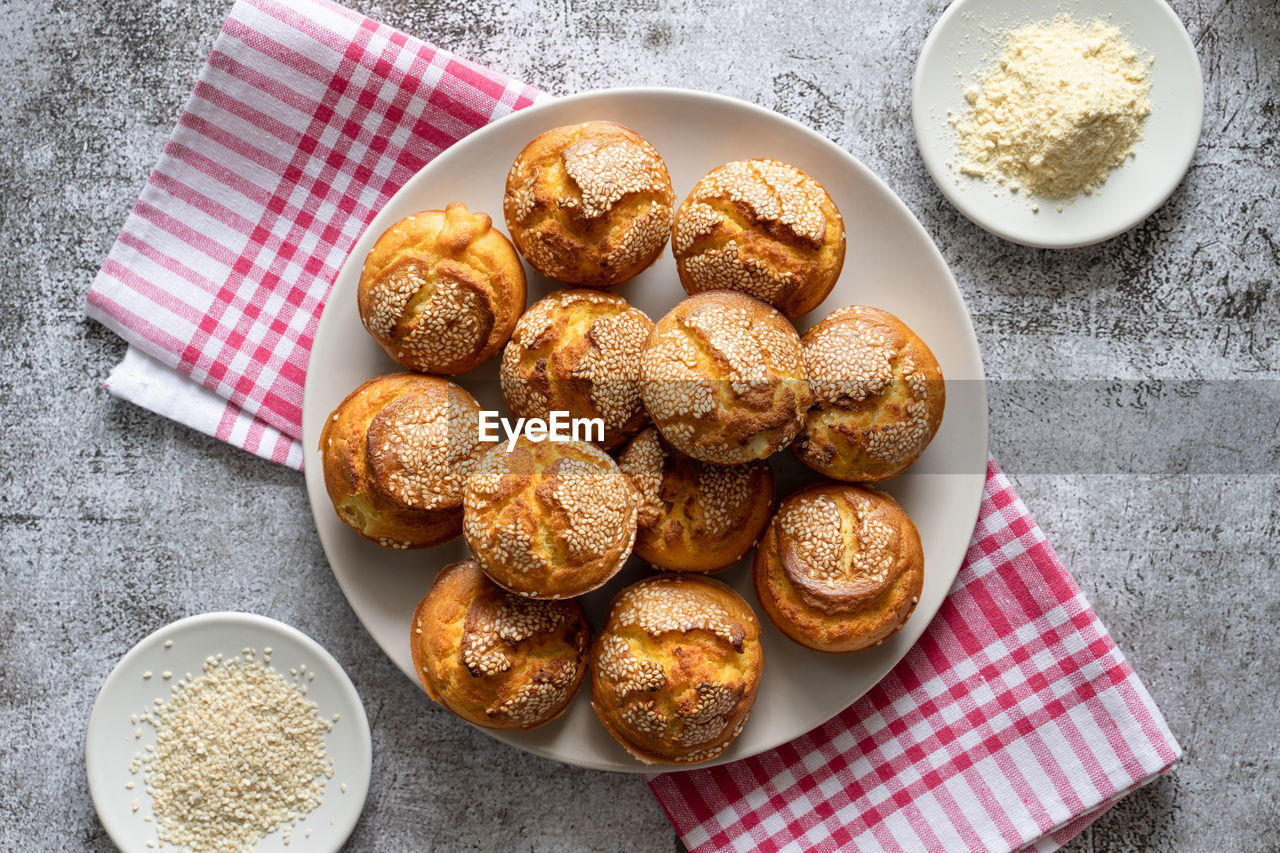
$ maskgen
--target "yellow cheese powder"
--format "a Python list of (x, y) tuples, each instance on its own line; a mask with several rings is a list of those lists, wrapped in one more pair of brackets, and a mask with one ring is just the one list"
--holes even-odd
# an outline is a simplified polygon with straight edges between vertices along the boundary
[(961, 173), (1008, 185), (1012, 190), (1063, 201), (1092, 192), (1133, 152), (1150, 109), (1149, 59), (1141, 55), (1116, 27), (1098, 19), (1081, 26), (1065, 15), (1047, 23), (1036, 23), (1006, 33), (1002, 55), (965, 94), (969, 108), (955, 120)]

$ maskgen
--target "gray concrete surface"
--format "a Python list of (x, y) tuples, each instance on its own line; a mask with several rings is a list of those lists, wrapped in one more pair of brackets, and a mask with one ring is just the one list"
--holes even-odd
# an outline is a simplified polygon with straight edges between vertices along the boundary
[[(356, 0), (360, 10), (557, 93), (620, 84), (670, 84), (720, 91), (774, 108), (826, 133), (884, 177), (926, 225), (956, 273), (974, 318), (992, 385), (992, 445), (1034, 513), (1158, 701), (1187, 753), (1180, 770), (1127, 798), (1070, 846), (1071, 851), (1280, 849), (1276, 545), (1280, 499), (1277, 418), (1280, 128), (1280, 7), (1272, 0), (1175, 0), (1199, 50), (1208, 89), (1205, 130), (1194, 169), (1169, 203), (1141, 227), (1100, 247), (1056, 253), (1019, 248), (983, 233), (954, 211), (930, 182), (916, 153), (909, 123), (909, 82), (919, 45), (944, 6), (941, 0), (826, 2), (798, 15), (768, 1), (518, 0), (496, 3)], [(313, 531), (300, 477), (110, 398), (97, 384), (123, 353), (123, 343), (82, 315), (85, 290), (163, 144), (229, 4), (220, 0), (0, 0), (0, 217), (0, 818), (0, 850), (110, 850), (87, 795), (81, 754), (88, 710), (105, 673), (139, 637), (176, 617), (215, 608), (269, 613), (314, 635), (346, 665), (368, 705), (375, 738), (374, 788), (349, 849), (673, 850), (679, 844), (641, 780), (562, 767), (500, 746), (436, 709), (391, 666), (353, 617), (329, 571)], [(1112, 379), (1171, 381), (1082, 384), (1047, 380)]]

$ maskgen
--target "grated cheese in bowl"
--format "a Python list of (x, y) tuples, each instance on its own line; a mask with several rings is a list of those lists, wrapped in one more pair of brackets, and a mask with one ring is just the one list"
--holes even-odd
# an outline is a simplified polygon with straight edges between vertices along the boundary
[(1152, 60), (1140, 54), (1118, 28), (1099, 19), (1078, 25), (1067, 15), (1046, 23), (1036, 23), (1006, 32), (1001, 56), (965, 94), (967, 109), (954, 119), (960, 158), (957, 168), (963, 174), (998, 183), (1025, 194), (1063, 201), (1094, 192), (1114, 169), (1132, 155), (1151, 109), (1148, 70)]

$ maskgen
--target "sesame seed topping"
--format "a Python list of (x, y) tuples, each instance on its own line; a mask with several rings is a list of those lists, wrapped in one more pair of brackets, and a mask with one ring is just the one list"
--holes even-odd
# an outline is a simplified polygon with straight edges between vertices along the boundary
[(670, 632), (687, 633), (694, 630), (705, 630), (720, 637), (736, 648), (742, 643), (745, 632), (742, 623), (735, 619), (722, 607), (676, 584), (649, 581), (632, 585), (618, 597), (613, 606), (619, 626), (636, 626), (654, 636)]
[(642, 349), (654, 325), (648, 317), (615, 294), (580, 289), (558, 290), (534, 304), (521, 318), (504, 353), (500, 373), (504, 398), (515, 416), (546, 418), (551, 410), (568, 411), (572, 417), (602, 418), (609, 432), (616, 433), (632, 422), (643, 423), (644, 411), (640, 395), (640, 364)]
[(635, 692), (652, 692), (661, 688), (667, 681), (662, 665), (656, 661), (639, 659), (634, 656), (628, 643), (624, 638), (617, 636), (607, 636), (602, 639), (602, 644), (598, 665), (602, 674), (613, 683), (616, 696), (620, 701)]
[(461, 643), (461, 659), (469, 671), (476, 676), (494, 675), (508, 671), (512, 665), (511, 653), (514, 645), (536, 635), (552, 633), (567, 621), (571, 612), (557, 602), (522, 598), (503, 591), (493, 599), (482, 599), (472, 606), (467, 615), (466, 627)]
[[(731, 291), (696, 295), (683, 301), (657, 323), (644, 351), (642, 362), (642, 395), (646, 407), (665, 438), (679, 450), (702, 461), (724, 464), (736, 464), (765, 457), (788, 443), (801, 429), (811, 396), (805, 376), (799, 336), (782, 315), (761, 302)], [(725, 436), (726, 424), (738, 413), (750, 416), (746, 420), (760, 427), (750, 434)]]
[(642, 527), (651, 527), (659, 522), (664, 512), (664, 503), (661, 496), (661, 489), (664, 479), (666, 455), (656, 429), (649, 428), (636, 436), (627, 446), (618, 459), (619, 468), (630, 480), (640, 494), (640, 506), (637, 524)]
[(823, 206), (827, 193), (818, 183), (790, 165), (771, 159), (755, 159), (730, 162), (710, 172), (694, 188), (690, 198), (704, 203), (714, 200), (725, 199), (743, 205), (758, 222), (775, 222), (786, 227), (798, 237), (818, 244), (822, 239), (827, 225)]
[(708, 291), (727, 288), (742, 292), (767, 302), (772, 302), (782, 297), (795, 280), (794, 274), (789, 271), (781, 272), (771, 269), (764, 263), (754, 258), (741, 256), (737, 241), (731, 239), (721, 248), (711, 248), (685, 259), (683, 269), (694, 292)]
[(463, 533), (470, 548), (491, 577), (513, 592), (545, 599), (557, 594), (577, 595), (601, 584), (619, 570), (629, 555), (635, 538), (638, 495), (607, 453), (587, 442), (535, 443), (521, 437), (510, 454), (501, 446), (487, 453), (466, 486)]
[(674, 226), (673, 245), (675, 251), (682, 254), (687, 252), (696, 239), (711, 234), (720, 223), (724, 221), (724, 217), (714, 208), (704, 202), (693, 202), (682, 208)]
[(628, 193), (663, 192), (669, 184), (666, 167), (661, 157), (651, 144), (640, 138), (585, 139), (566, 148), (563, 154), (564, 169), (581, 190), (581, 210), (586, 217), (593, 219), (603, 215)]
[(801, 492), (782, 502), (775, 519), (784, 547), (797, 557), (804, 573), (809, 579), (829, 588), (838, 589), (860, 581), (883, 584), (893, 567), (900, 547), (898, 529), (877, 517), (875, 501), (863, 490), (833, 486), (829, 489)]

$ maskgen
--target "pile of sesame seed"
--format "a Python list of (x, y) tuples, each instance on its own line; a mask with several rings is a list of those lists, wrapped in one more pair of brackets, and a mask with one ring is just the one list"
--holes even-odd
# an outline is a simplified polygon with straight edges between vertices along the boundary
[[(291, 680), (269, 666), (270, 648), (259, 661), (255, 650), (246, 648), (241, 656), (225, 659), (220, 655), (206, 659), (201, 677), (188, 674), (171, 688), (171, 696), (135, 718), (135, 724), (145, 722), (156, 728), (156, 744), (137, 754), (129, 770), (142, 773), (151, 802), (158, 837), (146, 843), (152, 848), (168, 843), (190, 851), (240, 851), (252, 848), (257, 841), (280, 828), (286, 845), (297, 822), (319, 805), (327, 779), (333, 777), (333, 761), (326, 754), (325, 735), (339, 718), (321, 719), (317, 705), (305, 698), (307, 682), (315, 677), (304, 666), (290, 671)], [(141, 803), (135, 798), (132, 809), (137, 813)]]

